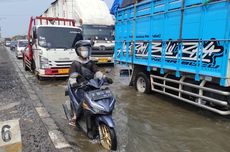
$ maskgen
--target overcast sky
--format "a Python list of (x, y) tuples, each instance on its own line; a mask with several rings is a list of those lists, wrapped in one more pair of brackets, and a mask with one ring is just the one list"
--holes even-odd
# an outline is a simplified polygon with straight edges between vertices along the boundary
[[(51, 5), (49, 4), (55, 0), (0, 0), (0, 25), (1, 29), (2, 37), (8, 37), (19, 34), (26, 34), (28, 29), (29, 20), (30, 16), (39, 16)], [(104, 0), (110, 8), (114, 0)]]

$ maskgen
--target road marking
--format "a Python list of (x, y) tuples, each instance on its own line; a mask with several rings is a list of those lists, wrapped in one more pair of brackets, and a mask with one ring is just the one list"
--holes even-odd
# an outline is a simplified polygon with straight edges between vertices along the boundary
[(3, 122), (0, 122), (1, 135), (0, 142), (0, 152), (21, 152), (22, 150), (21, 133), (19, 123), (19, 119), (15, 119), (17, 120), (11, 120)]
[(64, 138), (62, 133), (60, 131), (56, 130), (51, 130), (53, 131), (49, 131), (49, 135), (51, 139), (54, 144), (55, 148), (60, 149), (65, 148), (67, 148), (72, 147), (67, 143), (69, 142), (66, 142), (65, 138)]
[(47, 118), (51, 116), (49, 114), (44, 107), (37, 107), (35, 108), (41, 118)]
[[(46, 126), (49, 136), (56, 149), (59, 149), (68, 148), (72, 149), (71, 145), (68, 142), (60, 131), (56, 130), (57, 127), (54, 121), (51, 117), (47, 111), (44, 106), (35, 106), (38, 104), (36, 103), (34, 106), (41, 119)], [(21, 65), (22, 63), (18, 62), (20, 61), (15, 60), (15, 58), (11, 52), (9, 52), (10, 59), (13, 63), (15, 68), (19, 75), (26, 89), (29, 94), (31, 99), (36, 99), (33, 101), (33, 105), (35, 101), (39, 103), (39, 104), (43, 105), (40, 101), (39, 97), (35, 92), (36, 89), (33, 87), (31, 86), (33, 85), (32, 82), (28, 81), (30, 80), (28, 79), (33, 77), (33, 75), (24, 71)], [(17, 152), (18, 151), (12, 150), (9, 150), (5, 152)], [(51, 121), (43, 121), (48, 119), (50, 119), (49, 118), (53, 120), (53, 122)], [(0, 149), (0, 152), (4, 152), (4, 151), (1, 151), (1, 147)], [(35, 97), (36, 95), (38, 97)], [(33, 96), (34, 94), (35, 96)]]
[(10, 109), (20, 104), (20, 102), (14, 102), (16, 103), (11, 103), (4, 106), (1, 105), (0, 107), (0, 111), (1, 111), (5, 110)]

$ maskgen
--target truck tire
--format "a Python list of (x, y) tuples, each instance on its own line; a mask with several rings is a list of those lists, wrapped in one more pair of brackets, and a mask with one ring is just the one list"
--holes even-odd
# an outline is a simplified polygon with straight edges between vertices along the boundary
[(36, 78), (37, 76), (37, 80), (41, 81), (45, 81), (47, 79), (44, 77), (40, 76), (37, 74)]
[(17, 54), (17, 52), (15, 52), (15, 55), (18, 60), (19, 58)]
[(151, 91), (151, 84), (150, 79), (148, 75), (142, 72), (141, 72), (139, 73), (138, 73), (135, 79), (135, 87), (138, 92), (149, 94)]
[(36, 74), (36, 73), (35, 70), (36, 72), (35, 68), (36, 70), (36, 65), (34, 61), (35, 60), (32, 60), (31, 65), (31, 69), (34, 74)]
[(26, 66), (24, 56), (23, 57), (23, 66), (25, 71), (29, 71), (29, 68)]

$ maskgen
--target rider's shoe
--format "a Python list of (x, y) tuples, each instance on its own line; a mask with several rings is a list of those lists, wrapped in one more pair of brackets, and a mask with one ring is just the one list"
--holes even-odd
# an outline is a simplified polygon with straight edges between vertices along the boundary
[(69, 125), (75, 127), (76, 127), (76, 119), (72, 118), (69, 122)]

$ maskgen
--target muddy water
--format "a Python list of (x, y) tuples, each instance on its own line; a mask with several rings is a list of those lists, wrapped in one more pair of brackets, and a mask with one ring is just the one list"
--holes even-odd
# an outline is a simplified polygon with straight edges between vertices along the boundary
[[(208, 112), (174, 99), (157, 94), (146, 95), (138, 93), (132, 88), (126, 85), (128, 81), (127, 78), (119, 78), (117, 69), (113, 69), (110, 75), (114, 79), (114, 83), (111, 87), (117, 99), (116, 107), (114, 111), (114, 119), (116, 124), (116, 128), (118, 140), (118, 151), (123, 152), (186, 152), (230, 152), (230, 117), (224, 117)], [(68, 126), (61, 105), (68, 98), (64, 96), (64, 89), (66, 84), (66, 80), (60, 79), (56, 79), (43, 82), (35, 83), (40, 88), (40, 92), (43, 96), (47, 107), (52, 116), (61, 129), (65, 136), (72, 145), (80, 148), (81, 151), (88, 152), (93, 152), (106, 151), (95, 141), (91, 141), (78, 129)]]

